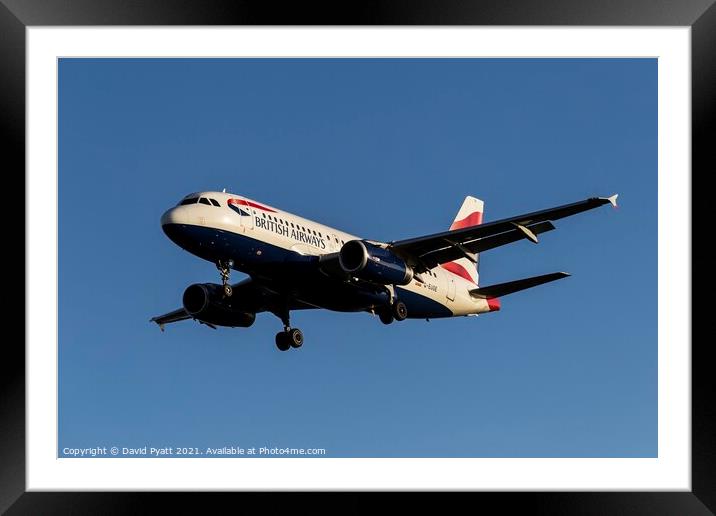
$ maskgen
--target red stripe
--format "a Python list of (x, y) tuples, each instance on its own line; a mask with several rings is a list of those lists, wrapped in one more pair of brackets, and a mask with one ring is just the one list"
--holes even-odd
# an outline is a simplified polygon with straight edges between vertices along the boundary
[(276, 213), (276, 210), (267, 207), (260, 204), (245, 200), (241, 199), (236, 199), (232, 198), (228, 200), (228, 204), (235, 204), (252, 207), (260, 209), (269, 212)]
[(487, 298), (488, 307), (490, 308), (490, 311), (499, 311), (501, 307), (500, 301), (499, 298)]
[(450, 230), (454, 230), (479, 225), (482, 223), (482, 212), (473, 212), (463, 219), (454, 221), (450, 227)]
[(449, 262), (447, 263), (441, 264), (441, 267), (456, 275), (457, 275), (469, 281), (474, 283), (474, 279), (466, 269), (461, 265), (455, 262)]

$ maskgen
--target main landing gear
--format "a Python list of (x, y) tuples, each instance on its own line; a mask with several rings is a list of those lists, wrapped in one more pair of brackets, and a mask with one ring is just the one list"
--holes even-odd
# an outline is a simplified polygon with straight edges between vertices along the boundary
[(407, 308), (405, 304), (400, 300), (396, 300), (390, 307), (387, 307), (377, 312), (382, 323), (387, 324), (391, 324), (394, 320), (401, 321), (407, 319)]
[(284, 325), (284, 331), (277, 333), (275, 340), (277, 348), (282, 351), (286, 351), (292, 347), (295, 348), (299, 348), (302, 346), (304, 339), (303, 335), (300, 329), (290, 327), (288, 310), (285, 313), (280, 316)]
[(276, 345), (280, 351), (286, 351), (292, 347), (295, 348), (299, 348), (302, 346), (304, 337), (300, 329), (296, 328), (287, 328), (287, 329), (276, 334)]
[(224, 296), (227, 297), (231, 297), (233, 293), (233, 290), (229, 282), (231, 268), (233, 265), (233, 260), (229, 259), (228, 261), (219, 260), (216, 265), (218, 270), (220, 271), (222, 281)]

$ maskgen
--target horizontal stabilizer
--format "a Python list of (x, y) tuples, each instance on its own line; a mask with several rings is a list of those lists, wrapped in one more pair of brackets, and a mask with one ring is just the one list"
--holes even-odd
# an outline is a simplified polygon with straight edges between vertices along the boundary
[(570, 275), (564, 272), (557, 272), (513, 281), (474, 289), (470, 290), (470, 294), (475, 297), (482, 298), (496, 298), (510, 294), (546, 283), (567, 277)]

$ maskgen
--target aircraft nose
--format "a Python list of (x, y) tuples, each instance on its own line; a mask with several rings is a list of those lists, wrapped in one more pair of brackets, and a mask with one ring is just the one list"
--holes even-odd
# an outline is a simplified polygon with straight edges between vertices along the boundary
[(170, 224), (175, 224), (179, 223), (179, 218), (177, 215), (177, 208), (171, 208), (164, 213), (161, 217), (160, 221), (162, 228)]
[(187, 235), (186, 224), (188, 221), (183, 209), (183, 207), (175, 207), (168, 210), (162, 215), (160, 220), (162, 229), (168, 238), (177, 244), (184, 248), (187, 243), (186, 240)]
[(183, 237), (188, 219), (188, 218), (183, 207), (175, 207), (166, 211), (161, 217), (160, 221), (163, 232), (173, 241), (177, 244)]

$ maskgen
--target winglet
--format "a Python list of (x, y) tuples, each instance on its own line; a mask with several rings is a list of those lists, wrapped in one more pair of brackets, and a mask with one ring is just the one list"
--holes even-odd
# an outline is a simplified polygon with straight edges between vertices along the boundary
[(153, 322), (157, 324), (162, 332), (164, 332), (164, 323), (159, 322), (159, 317), (154, 317), (150, 319), (150, 322)]
[(607, 200), (611, 203), (614, 208), (616, 208), (618, 207), (617, 203), (617, 199), (619, 194), (615, 194), (607, 198)]

